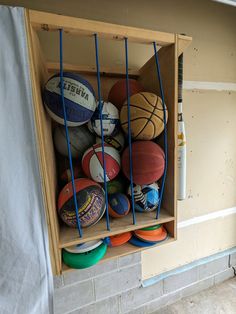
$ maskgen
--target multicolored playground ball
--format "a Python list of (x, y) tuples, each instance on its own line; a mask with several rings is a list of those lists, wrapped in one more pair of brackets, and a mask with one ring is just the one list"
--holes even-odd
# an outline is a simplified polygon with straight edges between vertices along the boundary
[[(102, 217), (105, 211), (105, 196), (104, 191), (100, 185), (92, 180), (83, 178), (75, 179), (76, 200), (77, 199), (79, 217), (80, 223), (82, 227), (87, 227), (96, 224)], [(58, 213), (61, 218), (68, 226), (72, 227), (76, 227), (76, 215), (74, 201), (73, 196), (72, 181), (63, 188), (59, 195), (58, 202)]]
[(109, 215), (112, 217), (117, 218), (121, 218), (125, 216), (129, 213), (130, 209), (130, 203), (128, 198), (125, 194), (119, 193), (109, 194)]
[[(159, 194), (158, 190), (159, 188), (157, 183), (151, 183), (153, 184), (145, 185), (136, 185), (133, 187), (133, 191), (135, 204), (135, 209), (139, 212), (149, 212), (153, 211), (157, 208), (159, 201)], [(131, 198), (131, 186), (129, 186), (128, 190), (128, 194)]]

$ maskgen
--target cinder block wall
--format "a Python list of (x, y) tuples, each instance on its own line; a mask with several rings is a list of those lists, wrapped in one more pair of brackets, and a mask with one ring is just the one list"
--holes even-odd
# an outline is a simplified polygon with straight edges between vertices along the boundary
[(227, 279), (233, 277), (236, 265), (236, 253), (217, 258), (213, 261), (197, 266), (185, 271), (180, 272), (176, 268), (176, 274), (171, 275), (152, 284), (147, 287), (143, 287), (141, 277), (141, 257), (140, 253), (134, 254), (105, 262), (88, 269), (69, 272), (59, 277), (54, 277), (55, 295), (54, 304), (55, 314), (63, 314), (67, 313), (76, 314), (118, 314), (124, 313), (143, 314), (147, 314), (172, 303), (182, 298), (206, 289)]

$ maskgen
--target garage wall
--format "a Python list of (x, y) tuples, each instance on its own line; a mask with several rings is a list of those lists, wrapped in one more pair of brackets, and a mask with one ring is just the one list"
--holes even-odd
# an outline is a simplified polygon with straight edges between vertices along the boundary
[[(184, 55), (184, 113), (186, 124), (188, 145), (187, 150), (188, 169), (187, 184), (187, 200), (178, 203), (178, 218), (179, 222), (178, 241), (163, 247), (150, 249), (142, 253), (142, 275), (145, 279), (197, 259), (236, 245), (236, 183), (236, 146), (235, 142), (236, 126), (236, 40), (235, 36), (236, 22), (236, 8), (205, 0), (169, 0), (163, 1), (153, 0), (143, 1), (137, 0), (115, 1), (103, 0), (71, 1), (10, 1), (0, 1), (3, 4), (20, 5), (36, 9), (97, 20), (178, 33), (184, 33), (193, 37), (193, 42)], [(84, 42), (68, 36), (65, 39), (65, 61), (78, 64), (94, 64), (94, 55), (87, 52), (93, 50), (93, 41)], [(109, 42), (101, 42), (101, 63), (105, 65), (123, 65), (124, 61), (122, 57), (123, 49), (120, 43), (112, 47)], [(149, 47), (133, 45), (130, 49), (130, 66), (137, 67), (143, 64), (152, 54)], [(52, 36), (44, 32), (40, 37), (43, 44), (43, 48), (49, 60), (58, 60), (58, 51), (52, 47), (58, 42), (57, 36)]]

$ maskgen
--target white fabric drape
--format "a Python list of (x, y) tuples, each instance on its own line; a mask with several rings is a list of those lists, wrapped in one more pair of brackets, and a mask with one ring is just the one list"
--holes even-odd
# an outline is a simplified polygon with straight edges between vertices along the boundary
[(52, 313), (52, 303), (53, 289), (48, 246), (48, 240), (39, 172), (32, 101), (30, 74), (28, 59), (28, 52), (23, 9), (0, 6), (0, 314), (6, 314), (43, 314)]

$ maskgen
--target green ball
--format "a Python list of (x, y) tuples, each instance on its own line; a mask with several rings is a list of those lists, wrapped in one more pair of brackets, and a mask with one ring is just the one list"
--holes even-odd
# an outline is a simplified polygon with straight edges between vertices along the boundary
[(117, 179), (107, 182), (107, 188), (108, 194), (120, 193), (124, 193), (124, 185), (122, 181), (118, 179)]

